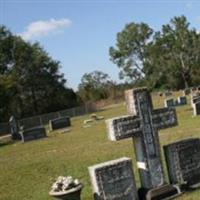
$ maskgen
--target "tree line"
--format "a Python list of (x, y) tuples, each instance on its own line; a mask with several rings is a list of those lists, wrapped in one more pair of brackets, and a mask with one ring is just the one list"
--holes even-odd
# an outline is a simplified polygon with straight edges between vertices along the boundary
[(66, 80), (63, 74), (59, 71), (61, 67), (59, 61), (53, 60), (43, 48), (37, 43), (32, 44), (23, 40), (19, 37), (14, 35), (4, 26), (0, 26), (0, 121), (7, 121), (12, 114), (19, 118), (31, 116), (48, 112), (51, 112), (76, 106), (80, 104), (80, 100), (76, 93), (71, 89), (66, 87)]

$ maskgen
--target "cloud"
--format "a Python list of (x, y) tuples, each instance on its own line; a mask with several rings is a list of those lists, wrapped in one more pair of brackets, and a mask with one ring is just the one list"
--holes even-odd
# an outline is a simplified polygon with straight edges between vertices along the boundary
[(190, 0), (190, 2), (187, 2), (185, 6), (186, 6), (186, 8), (190, 10), (191, 8), (192, 10), (193, 4)]
[(17, 34), (19, 35), (25, 40), (29, 40), (40, 37), (45, 36), (49, 34), (64, 28), (70, 26), (72, 22), (68, 19), (64, 18), (63, 19), (55, 20), (57, 19), (52, 19), (45, 21), (39, 20), (41, 21), (36, 21), (31, 23), (27, 26), (25, 31), (21, 33)]

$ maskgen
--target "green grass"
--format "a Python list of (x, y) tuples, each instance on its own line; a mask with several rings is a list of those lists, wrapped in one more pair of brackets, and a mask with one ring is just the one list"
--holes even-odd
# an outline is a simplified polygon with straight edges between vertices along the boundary
[[(58, 175), (70, 175), (81, 180), (85, 186), (82, 193), (82, 200), (93, 200), (90, 181), (87, 167), (89, 166), (124, 156), (131, 157), (133, 160), (134, 170), (138, 187), (139, 187), (139, 178), (135, 163), (135, 158), (131, 139), (129, 139), (117, 142), (112, 142), (107, 139), (106, 129), (104, 120), (98, 122), (87, 128), (82, 127), (83, 120), (88, 118), (90, 116), (85, 116), (72, 119), (72, 124), (71, 131), (65, 134), (55, 133), (49, 133), (48, 138), (30, 142), (23, 144), (21, 142), (11, 143), (6, 143), (0, 142), (0, 200), (44, 200), (53, 199), (48, 196), (51, 184)], [(189, 100), (188, 105), (177, 108), (179, 124), (177, 127), (166, 129), (159, 132), (161, 145), (164, 145), (181, 139), (193, 137), (200, 137), (200, 117), (193, 118)], [(106, 119), (112, 117), (118, 116), (122, 114), (126, 114), (126, 110), (124, 104), (118, 104), (117, 106), (109, 107), (97, 113), (99, 115), (103, 115)], [(178, 199), (185, 200), (195, 200), (200, 199), (200, 189), (183, 195)], [(154, 107), (163, 107), (163, 98), (159, 97), (154, 98)]]

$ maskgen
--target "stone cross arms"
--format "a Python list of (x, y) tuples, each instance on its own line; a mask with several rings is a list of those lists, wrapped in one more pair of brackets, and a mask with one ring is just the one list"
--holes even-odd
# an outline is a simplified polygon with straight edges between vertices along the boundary
[[(139, 116), (129, 115), (124, 115), (126, 116), (122, 116), (106, 120), (107, 125), (107, 129), (109, 133), (109, 139), (113, 141), (116, 141), (129, 138), (131, 137), (135, 137), (140, 136), (141, 132), (142, 134), (142, 129), (141, 124), (142, 126), (141, 120)], [(177, 124), (176, 113), (175, 109), (171, 108), (160, 108), (162, 109), (157, 109), (153, 110), (152, 115), (152, 117), (153, 127), (158, 130), (167, 128), (178, 125)]]

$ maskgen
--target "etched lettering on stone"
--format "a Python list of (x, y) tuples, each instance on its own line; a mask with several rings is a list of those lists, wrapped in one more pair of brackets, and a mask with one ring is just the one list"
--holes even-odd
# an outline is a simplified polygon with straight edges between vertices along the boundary
[(188, 139), (184, 140), (164, 146), (164, 150), (165, 152), (167, 165), (169, 173), (169, 175), (171, 183), (175, 184), (177, 183), (182, 184), (186, 184), (190, 187), (195, 187), (195, 184), (196, 185), (200, 186), (200, 139), (196, 138), (192, 138), (194, 139)]
[(103, 163), (93, 166), (89, 167), (89, 171), (91, 179), (94, 195), (95, 199), (98, 200), (138, 200), (137, 190), (136, 188), (134, 176), (132, 169), (132, 164), (130, 159), (128, 158), (123, 158), (119, 159)]

